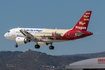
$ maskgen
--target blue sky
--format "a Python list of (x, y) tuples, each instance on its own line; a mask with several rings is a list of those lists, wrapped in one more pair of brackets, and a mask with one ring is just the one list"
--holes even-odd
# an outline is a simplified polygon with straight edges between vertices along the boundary
[[(23, 51), (25, 52), (28, 48), (32, 50), (41, 52), (46, 53), (50, 55), (66, 55), (79, 54), (92, 53), (101, 52), (105, 51), (105, 13), (105, 0), (0, 0), (0, 33), (0, 40), (1, 38), (0, 45), (0, 51)], [(54, 43), (52, 44), (56, 47), (55, 48), (54, 50), (49, 50), (49, 46), (41, 46), (41, 48), (39, 49), (35, 49), (34, 46), (37, 43), (31, 42), (33, 43), (28, 43), (24, 45), (19, 45), (18, 49), (14, 47), (15, 43), (15, 41), (8, 40), (4, 38), (4, 35), (9, 29), (19, 27), (45, 28), (52, 28), (65, 29), (69, 29), (74, 27), (74, 26), (82, 16), (87, 10), (91, 10), (92, 12), (91, 18), (89, 23), (88, 30), (94, 33), (101, 33), (99, 34), (95, 34), (89, 37), (76, 40), (72, 41), (65, 42), (59, 43)]]

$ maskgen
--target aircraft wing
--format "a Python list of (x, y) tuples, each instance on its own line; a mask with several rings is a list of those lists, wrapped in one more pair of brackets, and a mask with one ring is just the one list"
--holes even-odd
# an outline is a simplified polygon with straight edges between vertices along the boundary
[(20, 29), (22, 30), (19, 31), (28, 39), (34, 41), (41, 41), (43, 39), (36, 37), (38, 36), (34, 36), (25, 30)]
[(81, 31), (76, 31), (76, 36), (80, 36), (84, 34), (85, 33), (79, 32)]

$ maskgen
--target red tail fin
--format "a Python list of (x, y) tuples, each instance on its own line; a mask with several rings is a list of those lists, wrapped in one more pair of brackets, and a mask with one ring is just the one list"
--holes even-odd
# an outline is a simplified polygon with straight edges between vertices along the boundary
[(73, 30), (86, 31), (87, 31), (88, 25), (90, 19), (91, 13), (93, 11), (86, 11), (85, 13), (77, 23), (73, 29)]

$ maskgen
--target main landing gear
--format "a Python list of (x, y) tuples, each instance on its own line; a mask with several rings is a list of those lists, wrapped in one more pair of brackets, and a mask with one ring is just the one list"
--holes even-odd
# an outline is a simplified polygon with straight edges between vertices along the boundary
[(40, 45), (36, 44), (35, 47), (37, 49), (41, 48), (40, 47)]
[(49, 49), (52, 50), (54, 49), (54, 46), (49, 46)]
[(51, 46), (49, 46), (49, 49), (52, 50), (54, 49), (54, 45), (53, 47), (51, 42)]
[[(52, 50), (54, 49), (54, 45), (53, 47), (51, 42), (51, 46), (49, 46), (49, 49)], [(35, 47), (37, 49), (41, 48), (40, 47), (40, 45), (36, 44)]]

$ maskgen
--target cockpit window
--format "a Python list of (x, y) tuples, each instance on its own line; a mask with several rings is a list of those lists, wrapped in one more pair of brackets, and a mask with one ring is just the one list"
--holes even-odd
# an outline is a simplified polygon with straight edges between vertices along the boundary
[(9, 30), (8, 33), (10, 32)]

